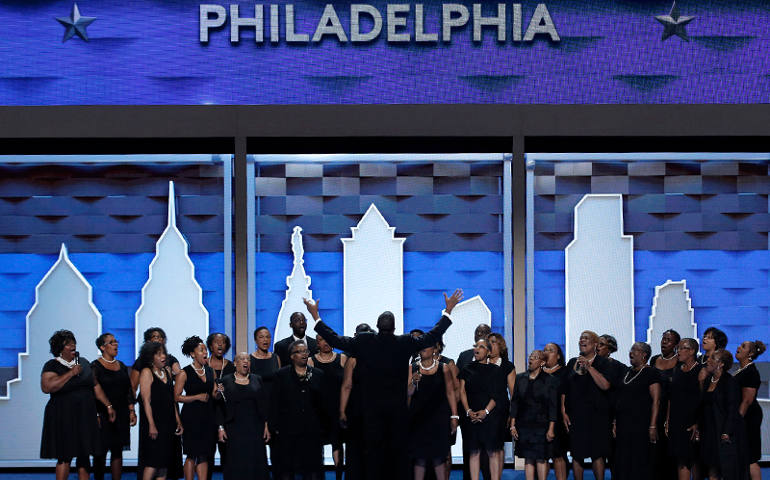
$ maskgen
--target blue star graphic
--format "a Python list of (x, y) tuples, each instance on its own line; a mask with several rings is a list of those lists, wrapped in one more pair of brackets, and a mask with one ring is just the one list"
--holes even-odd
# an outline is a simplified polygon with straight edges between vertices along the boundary
[(659, 15), (655, 17), (657, 21), (661, 23), (664, 27), (664, 30), (661, 41), (664, 41), (674, 35), (679, 37), (686, 41), (689, 41), (689, 37), (684, 27), (696, 17), (692, 16), (681, 16), (679, 8), (674, 0), (670, 13), (667, 15)]
[(96, 17), (89, 17), (81, 16), (76, 2), (73, 6), (72, 11), (69, 17), (56, 17), (56, 20), (65, 27), (65, 33), (62, 42), (65, 42), (71, 38), (76, 34), (85, 41), (88, 41), (86, 27), (96, 20)]

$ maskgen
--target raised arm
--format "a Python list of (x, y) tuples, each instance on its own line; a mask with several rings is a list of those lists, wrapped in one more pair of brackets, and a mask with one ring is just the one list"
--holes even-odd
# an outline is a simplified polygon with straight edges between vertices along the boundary
[(446, 307), (439, 322), (427, 333), (416, 338), (411, 337), (412, 346), (413, 353), (426, 348), (435, 345), (452, 323), (449, 316), (454, 308), (463, 298), (463, 293), (461, 289), (456, 289), (452, 295), (448, 296), (444, 293), (445, 303)]
[(316, 322), (315, 327), (315, 331), (332, 347), (355, 355), (355, 347), (356, 343), (354, 338), (338, 335), (332, 328), (327, 325), (320, 319), (319, 310), (319, 299), (314, 300), (303, 298), (303, 301), (308, 311)]

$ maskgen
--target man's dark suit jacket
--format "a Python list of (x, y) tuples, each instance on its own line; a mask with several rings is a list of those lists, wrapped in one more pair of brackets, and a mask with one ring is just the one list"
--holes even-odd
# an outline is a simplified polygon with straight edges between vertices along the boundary
[(451, 320), (447, 316), (443, 316), (431, 331), (417, 338), (407, 335), (398, 335), (383, 333), (363, 333), (354, 338), (338, 335), (321, 320), (316, 323), (315, 330), (333, 347), (349, 353), (356, 358), (358, 363), (363, 365), (366, 374), (362, 380), (363, 397), (366, 407), (390, 407), (397, 408), (406, 407), (408, 375), (408, 365), (414, 354), (424, 348), (435, 345), (451, 324)]
[(473, 362), (474, 356), (474, 350), (475, 349), (471, 348), (460, 353), (456, 361), (456, 365), (458, 369), (458, 371), (462, 371), (468, 365)]
[[(274, 348), (274, 352), (279, 358), (281, 363), (281, 367), (283, 367), (291, 364), (290, 353), (289, 355), (288, 348), (294, 340), (294, 336), (290, 336), (275, 343)], [(318, 353), (317, 341), (306, 334), (305, 338), (310, 356)]]

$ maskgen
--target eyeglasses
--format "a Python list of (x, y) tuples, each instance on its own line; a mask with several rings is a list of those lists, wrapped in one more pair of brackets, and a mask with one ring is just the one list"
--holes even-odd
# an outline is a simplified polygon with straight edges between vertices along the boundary
[(291, 355), (298, 354), (302, 355), (303, 354), (308, 354), (308, 351), (306, 350), (295, 350), (295, 351), (291, 353)]
[(472, 348), (480, 348), (487, 349), (489, 348), (485, 345), (473, 345)]

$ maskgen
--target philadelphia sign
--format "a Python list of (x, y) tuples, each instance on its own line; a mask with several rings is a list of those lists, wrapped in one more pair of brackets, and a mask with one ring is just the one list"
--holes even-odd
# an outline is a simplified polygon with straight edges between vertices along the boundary
[(423, 4), (386, 4), (384, 11), (371, 4), (350, 4), (348, 21), (344, 25), (332, 4), (326, 4), (312, 31), (298, 32), (296, 26), (294, 5), (256, 4), (253, 11), (243, 12), (236, 3), (227, 7), (217, 4), (199, 4), (199, 41), (205, 44), (219, 31), (226, 31), (225, 25), (229, 22), (229, 40), (234, 44), (241, 42), (241, 33), (250, 29), (248, 36), (253, 36), (255, 42), (303, 44), (320, 42), (327, 37), (342, 43), (364, 43), (378, 40), (383, 34), (389, 43), (407, 43), (411, 42), (428, 43), (451, 43), (453, 34), (462, 29), (472, 30), (472, 42), (482, 42), (482, 29), (495, 30), (497, 42), (532, 42), (538, 35), (554, 42), (561, 41), (555, 25), (545, 4), (538, 4), (525, 27), (521, 4), (497, 4), (497, 14), (482, 14), (482, 4), (474, 3), (471, 7), (457, 3), (441, 4), (441, 18), (431, 18), (427, 16)]

